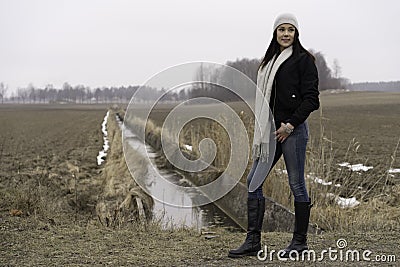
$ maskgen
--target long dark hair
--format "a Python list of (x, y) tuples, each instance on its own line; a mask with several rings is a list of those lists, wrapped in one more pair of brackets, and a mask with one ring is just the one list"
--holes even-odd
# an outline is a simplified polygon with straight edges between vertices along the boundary
[[(259, 67), (259, 69), (264, 67), (273, 57), (275, 54), (279, 54), (281, 52), (279, 43), (277, 41), (277, 31), (275, 28), (273, 35), (273, 37), (266, 52), (264, 57), (263, 58)], [(307, 50), (301, 45), (299, 38), (299, 32), (296, 27), (293, 44), (293, 51), (292, 56), (297, 57), (301, 52), (305, 52), (306, 53), (313, 58), (314, 62), (315, 61), (315, 57)]]

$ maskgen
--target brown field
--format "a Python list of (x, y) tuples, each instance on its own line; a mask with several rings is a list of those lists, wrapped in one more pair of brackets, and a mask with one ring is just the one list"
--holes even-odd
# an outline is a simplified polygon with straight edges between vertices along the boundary
[[(95, 206), (101, 190), (101, 179), (102, 167), (97, 166), (96, 157), (103, 144), (100, 126), (108, 106), (77, 106), (22, 105), (18, 106), (0, 105), (0, 266), (73, 265), (145, 266), (149, 265), (166, 266), (231, 266), (256, 265), (263, 266), (290, 265), (279, 262), (261, 262), (254, 258), (235, 260), (226, 258), (227, 250), (237, 245), (242, 241), (244, 234), (229, 232), (221, 228), (207, 229), (216, 232), (216, 238), (208, 239), (194, 229), (161, 230), (157, 222), (145, 226), (134, 223), (115, 228), (108, 228), (100, 224), (95, 215)], [(399, 137), (400, 125), (397, 117), (400, 112), (400, 93), (352, 93), (322, 96), (325, 135), (334, 142), (336, 162), (340, 161), (354, 136), (360, 145), (357, 153), (352, 155), (353, 163), (363, 163), (384, 170), (388, 167)], [(378, 224), (375, 231), (344, 230), (337, 227), (320, 235), (310, 235), (309, 246), (319, 252), (330, 247), (336, 248), (335, 242), (339, 237), (348, 240), (348, 249), (371, 250), (374, 255), (400, 255), (398, 241), (399, 217), (392, 218), (394, 214), (387, 214), (393, 224), (387, 225), (380, 230)], [(290, 239), (290, 233), (263, 233), (263, 243), (270, 249), (279, 249), (284, 247)], [(345, 262), (324, 260), (322, 264), (332, 266), (375, 266), (377, 262)], [(320, 117), (316, 112), (310, 119), (311, 134), (317, 138), (320, 132)], [(377, 215), (384, 207), (380, 201), (375, 207)], [(399, 168), (399, 154), (396, 155), (393, 167)], [(355, 224), (350, 211), (345, 213), (351, 219), (347, 224)], [(152, 118), (161, 118), (166, 113), (161, 111)], [(391, 182), (398, 186), (398, 175)], [(398, 207), (398, 200), (394, 200), (392, 208)], [(322, 263), (306, 262), (313, 267)], [(300, 262), (297, 266), (305, 265)]]
[[(106, 107), (67, 106), (11, 105), (0, 106), (0, 152), (1, 166), (0, 170), (1, 200), (0, 208), (3, 212), (12, 209), (22, 210), (24, 215), (35, 216), (35, 213), (44, 214), (50, 219), (61, 214), (71, 212), (72, 207), (78, 205), (78, 210), (87, 209), (94, 203), (96, 195), (96, 188), (84, 188), (85, 184), (91, 183), (94, 177), (98, 176), (100, 170), (97, 166), (96, 157), (103, 144), (103, 139), (100, 126), (106, 111)], [(74, 193), (76, 179), (80, 182), (80, 192), (77, 199)]]
[[(382, 165), (388, 162), (395, 149), (400, 137), (400, 123), (399, 119), (400, 109), (400, 93), (352, 92), (351, 93), (329, 94), (323, 94), (321, 98), (323, 125), (325, 129), (325, 133), (334, 143), (334, 147), (338, 149), (338, 157), (343, 156), (343, 151), (345, 151), (353, 138), (361, 145), (357, 153), (368, 161), (363, 164), (375, 166)], [(318, 111), (313, 113), (309, 121), (312, 136), (318, 136), (320, 131), (319, 122), (319, 116)], [(400, 161), (400, 153), (397, 153), (396, 161), (399, 167)]]

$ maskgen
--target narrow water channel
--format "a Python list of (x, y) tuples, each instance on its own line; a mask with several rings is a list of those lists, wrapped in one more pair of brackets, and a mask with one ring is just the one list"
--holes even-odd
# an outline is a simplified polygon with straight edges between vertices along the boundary
[[(206, 205), (200, 206), (195, 205), (197, 199), (205, 197), (193, 187), (189, 194), (186, 190), (179, 190), (172, 184), (188, 187), (192, 186), (189, 180), (188, 180), (179, 173), (173, 170), (165, 169), (161, 169), (157, 162), (157, 158), (161, 155), (155, 152), (153, 148), (149, 145), (144, 145), (134, 133), (128, 129), (124, 129), (124, 137), (128, 142), (129, 146), (142, 155), (150, 159), (153, 166), (148, 163), (146, 179), (147, 190), (153, 195), (163, 195), (167, 199), (172, 197), (181, 201), (183, 207), (173, 206), (154, 198), (154, 207), (153, 212), (155, 220), (161, 220), (162, 225), (166, 228), (171, 227), (177, 227), (184, 226), (193, 227), (199, 229), (217, 226), (225, 227), (231, 230), (240, 230), (241, 228), (215, 205), (211, 203)], [(164, 178), (160, 180), (160, 175)]]

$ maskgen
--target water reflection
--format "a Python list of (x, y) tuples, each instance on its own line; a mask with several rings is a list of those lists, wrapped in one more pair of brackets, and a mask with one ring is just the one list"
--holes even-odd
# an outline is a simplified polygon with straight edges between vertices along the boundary
[[(205, 196), (195, 188), (193, 184), (181, 174), (173, 170), (165, 169), (159, 169), (156, 160), (160, 155), (154, 151), (152, 147), (148, 145), (144, 145), (133, 132), (125, 128), (124, 131), (124, 141), (128, 143), (129, 147), (135, 150), (145, 158), (148, 158), (152, 164), (148, 163), (144, 182), (141, 185), (146, 187), (144, 189), (153, 196), (162, 196), (162, 199), (154, 199), (154, 209), (153, 207), (154, 218), (161, 221), (162, 225), (166, 228), (176, 226), (187, 226), (199, 229), (203, 227), (211, 227), (216, 225), (220, 225), (234, 230), (239, 228), (235, 223), (213, 204), (209, 204), (201, 206), (197, 203), (204, 203)], [(176, 185), (184, 186), (186, 190), (181, 190), (177, 189)], [(179, 203), (179, 206), (175, 206), (165, 203)], [(192, 190), (187, 190), (188, 186)]]

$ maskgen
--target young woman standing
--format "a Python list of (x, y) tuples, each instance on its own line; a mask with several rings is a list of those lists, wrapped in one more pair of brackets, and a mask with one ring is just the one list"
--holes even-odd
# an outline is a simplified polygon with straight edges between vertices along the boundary
[[(257, 85), (269, 103), (277, 130), (273, 132), (276, 142), (275, 154), (271, 165), (266, 157), (267, 153), (262, 138), (258, 138), (256, 129), (253, 144), (253, 165), (247, 179), (248, 187), (253, 179), (264, 181), (272, 168), (283, 154), (289, 180), (290, 189), (294, 196), (295, 218), (293, 237), (289, 245), (280, 256), (287, 257), (291, 251), (301, 252), (308, 249), (307, 242), (307, 233), (310, 214), (311, 204), (307, 191), (304, 176), (304, 169), (306, 153), (306, 146), (308, 139), (308, 126), (306, 120), (311, 112), (319, 108), (318, 73), (313, 57), (301, 44), (299, 40), (299, 27), (296, 17), (291, 14), (282, 14), (276, 18), (273, 27), (273, 37), (262, 61), (259, 68), (257, 80)], [(245, 242), (238, 248), (229, 251), (228, 257), (240, 257), (254, 255), (261, 249), (261, 231), (265, 208), (265, 199), (263, 195), (261, 183), (254, 192), (249, 190), (247, 207), (248, 219), (248, 229)], [(259, 108), (259, 102), (256, 97), (256, 115)], [(260, 124), (266, 123), (260, 120)]]

